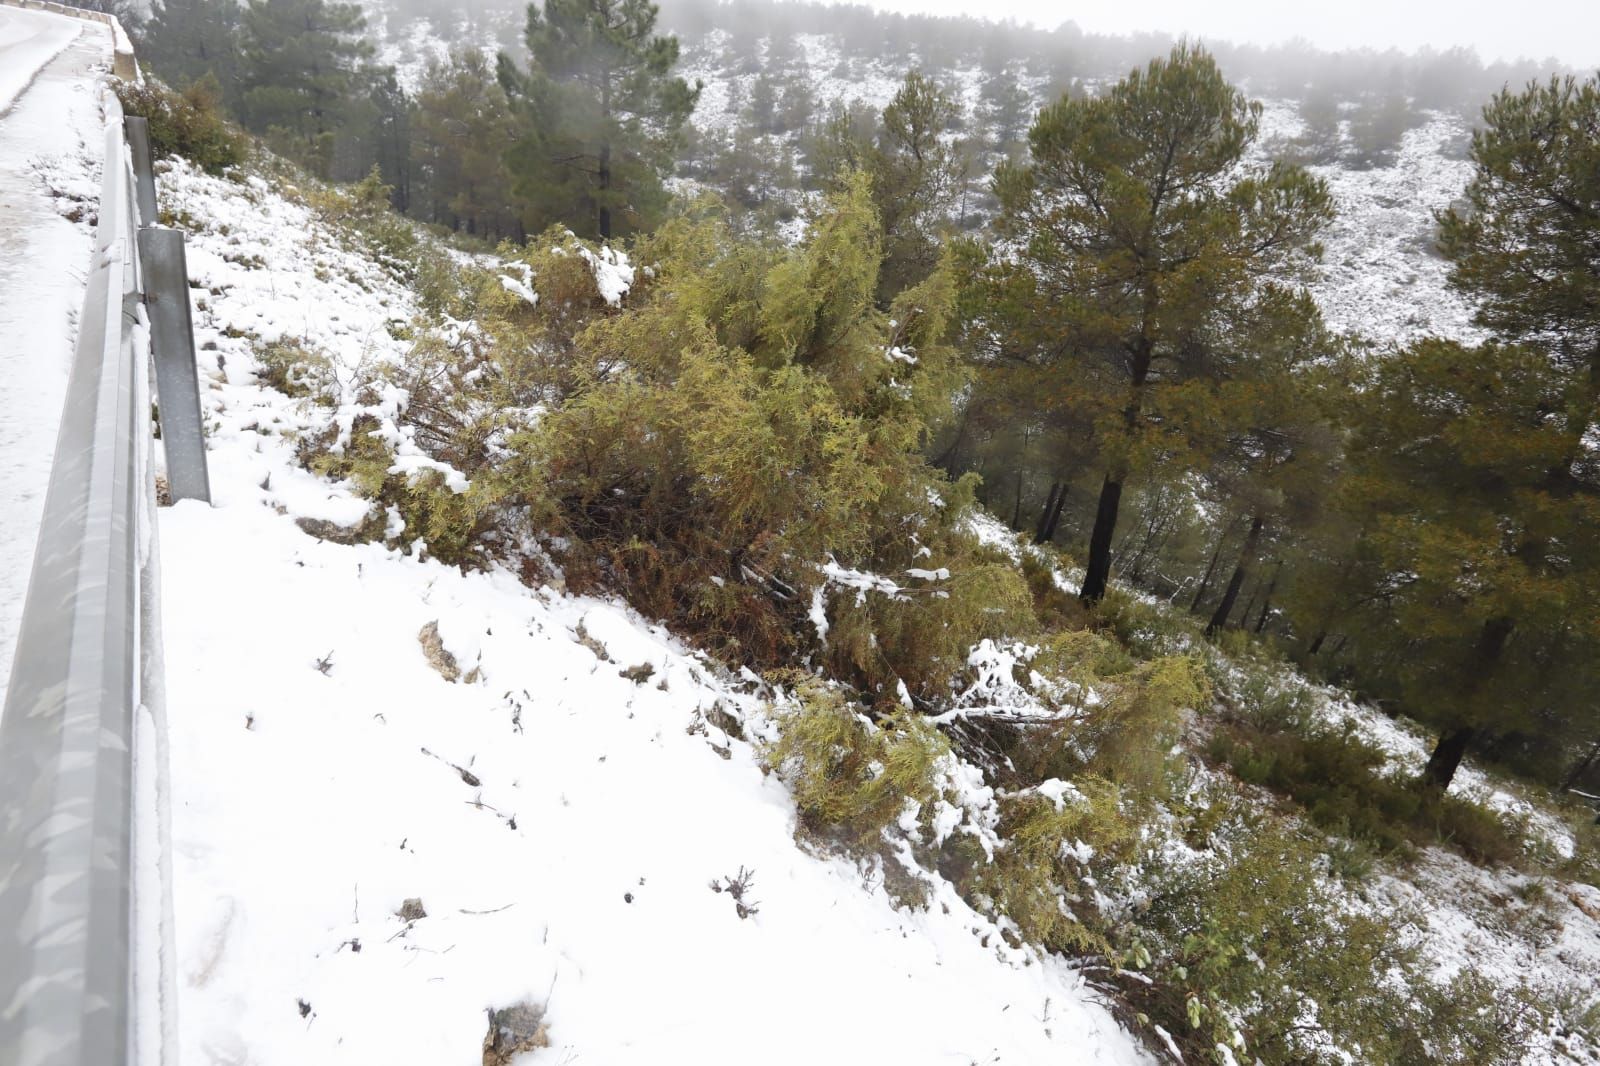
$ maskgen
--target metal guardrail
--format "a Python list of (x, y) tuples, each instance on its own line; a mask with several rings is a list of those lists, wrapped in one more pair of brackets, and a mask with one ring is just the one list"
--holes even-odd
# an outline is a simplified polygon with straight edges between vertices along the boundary
[[(181, 234), (155, 229), (148, 147), (135, 154), (150, 195), (141, 214), (118, 101), (105, 94), (108, 122), (96, 247), (4, 713), (0, 718), (0, 1066), (157, 1066), (175, 1061), (169, 850), (166, 845), (165, 761), (150, 367), (155, 354), (169, 471), (179, 495), (209, 498)], [(129, 119), (130, 140), (141, 141), (143, 120)]]

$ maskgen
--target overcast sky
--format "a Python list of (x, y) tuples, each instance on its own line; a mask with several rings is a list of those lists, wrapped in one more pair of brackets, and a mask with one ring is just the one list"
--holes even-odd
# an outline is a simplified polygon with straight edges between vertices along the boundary
[(1397, 46), (1409, 52), (1427, 44), (1439, 50), (1458, 45), (1473, 46), (1484, 60), (1551, 57), (1590, 73), (1600, 66), (1600, 0), (1331, 0), (1311, 5), (1302, 0), (1067, 0), (868, 0), (874, 6), (891, 10), (947, 15), (966, 14), (998, 19), (1010, 18), (1050, 28), (1070, 19), (1089, 32), (1163, 31), (1203, 38), (1270, 44), (1301, 37), (1327, 49)]

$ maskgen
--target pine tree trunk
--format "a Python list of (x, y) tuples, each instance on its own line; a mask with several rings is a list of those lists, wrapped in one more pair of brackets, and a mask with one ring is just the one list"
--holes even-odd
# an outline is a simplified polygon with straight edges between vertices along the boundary
[(1068, 485), (1064, 482), (1060, 482), (1060, 491), (1050, 512), (1048, 521), (1044, 529), (1042, 543), (1053, 543), (1068, 492)]
[[(1473, 726), (1457, 725), (1442, 734), (1424, 769), (1420, 783), (1425, 790), (1447, 791), (1475, 732)], [(1471, 672), (1462, 691), (1463, 697), (1471, 697), (1492, 675), (1514, 626), (1514, 619), (1500, 615), (1485, 622), (1469, 667)]]
[(1591, 747), (1584, 759), (1578, 763), (1568, 775), (1561, 786), (1563, 791), (1573, 789), (1600, 757), (1600, 740), (1597, 740)]
[(1190, 612), (1193, 613), (1198, 610), (1207, 592), (1218, 562), (1224, 544), (1227, 538), (1227, 530), (1225, 529), (1219, 539), (1210, 561), (1190, 607)]
[(1253, 562), (1264, 522), (1260, 515), (1254, 515), (1242, 548), (1240, 557), (1221, 600), (1205, 630), (1205, 635), (1209, 637), (1225, 626), (1234, 606), (1239, 592)]
[(1013, 515), (1010, 525), (1013, 530), (1020, 530), (1023, 487), (1024, 478), (1020, 467), (1015, 478), (1015, 497)]
[(1271, 602), (1282, 567), (1281, 560), (1267, 586), (1263, 600), (1260, 613), (1254, 631), (1258, 635), (1263, 633), (1270, 614)]
[(1047, 499), (1036, 525), (1034, 540), (1034, 544), (1043, 544), (1048, 542), (1047, 531), (1050, 526), (1052, 511), (1056, 509), (1058, 497), (1061, 493), (1063, 487), (1059, 481), (1053, 481), (1051, 485)]
[(600, 239), (608, 242), (612, 235), (611, 214), (608, 201), (608, 192), (611, 184), (610, 149), (609, 142), (601, 145), (599, 153), (599, 162), (598, 183), (601, 199), (598, 217), (598, 228)]
[(1239, 620), (1235, 628), (1242, 630), (1247, 627), (1249, 618), (1254, 607), (1257, 597), (1261, 591), (1261, 583), (1257, 582), (1252, 586), (1250, 596), (1246, 600), (1243, 608), (1240, 613)]
[[(1119, 464), (1106, 474), (1097, 505), (1096, 515), (1090, 538), (1089, 555), (1084, 583), (1080, 592), (1080, 600), (1087, 605), (1097, 604), (1104, 597), (1109, 579), (1113, 543), (1126, 469)], [(1149, 373), (1152, 359), (1153, 343), (1147, 336), (1141, 336), (1135, 347), (1131, 369), (1130, 394), (1122, 415), (1125, 426), (1130, 435), (1136, 432), (1141, 420), (1142, 392)]]
[(1470, 727), (1461, 726), (1443, 733), (1431, 753), (1422, 775), (1422, 783), (1424, 788), (1443, 792), (1447, 790), (1476, 731)]
[(1111, 550), (1118, 514), (1123, 484), (1108, 474), (1105, 479), (1098, 502), (1095, 522), (1091, 533), (1089, 556), (1085, 578), (1079, 598), (1086, 604), (1098, 603), (1104, 596), (1108, 583), (1111, 560)]
[[(602, 142), (599, 148), (598, 163), (598, 185), (600, 193), (600, 202), (598, 220), (599, 237), (604, 241), (609, 241), (612, 235), (612, 226), (609, 202), (609, 192), (611, 185), (611, 145), (609, 140)], [(602, 121), (608, 123), (611, 116), (611, 89), (610, 72), (606, 71), (603, 75), (601, 109)]]

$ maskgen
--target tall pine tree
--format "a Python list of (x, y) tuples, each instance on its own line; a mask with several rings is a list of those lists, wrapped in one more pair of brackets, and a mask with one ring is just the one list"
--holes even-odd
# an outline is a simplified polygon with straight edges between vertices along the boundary
[(275, 145), (327, 177), (335, 160), (337, 135), (356, 103), (366, 101), (373, 78), (368, 63), (374, 49), (361, 35), (366, 21), (355, 4), (309, 0), (249, 0), (242, 17), (239, 113), (247, 128), (268, 135)]
[(1243, 173), (1244, 155), (1259, 134), (1259, 109), (1228, 84), (1207, 52), (1182, 46), (1094, 98), (1064, 98), (1043, 110), (1030, 131), (1031, 162), (1002, 167), (995, 182), (1002, 204), (999, 232), (1015, 249), (1015, 258), (998, 272), (1009, 303), (1029, 306), (1057, 361), (1056, 388), (1072, 393), (1096, 421), (1105, 465), (1081, 597), (1098, 602), (1106, 589), (1124, 483), (1182, 443), (1187, 428), (1162, 413), (1167, 395), (1251, 373), (1259, 317), (1250, 313), (1270, 288), (1293, 284), (1320, 252), (1314, 238), (1332, 216), (1331, 198), (1323, 184), (1293, 166)]
[(608, 239), (649, 226), (664, 204), (663, 180), (671, 165), (676, 137), (694, 107), (699, 91), (671, 73), (680, 53), (676, 37), (654, 35), (658, 7), (647, 0), (545, 0), (543, 11), (530, 3), (525, 34), (532, 64), (525, 74), (503, 52), (499, 60), (502, 85), (524, 113), (528, 129), (508, 154), (517, 192), (534, 207), (536, 225), (564, 223), (580, 235)]

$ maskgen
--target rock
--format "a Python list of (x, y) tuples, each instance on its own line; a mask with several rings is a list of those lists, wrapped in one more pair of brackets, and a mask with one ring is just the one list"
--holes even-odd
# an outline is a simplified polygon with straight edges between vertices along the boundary
[(403, 903), (397, 915), (406, 921), (415, 921), (427, 917), (427, 913), (420, 898), (408, 898)]
[(428, 623), (419, 631), (418, 639), (428, 663), (447, 681), (454, 682), (460, 680), (460, 671), (454, 656), (445, 647), (439, 633), (437, 620)]
[(619, 671), (619, 675), (637, 684), (643, 684), (654, 675), (655, 670), (652, 664), (647, 662)]
[(489, 1025), (483, 1044), (482, 1066), (507, 1066), (515, 1055), (536, 1049), (550, 1046), (544, 1008), (527, 1002), (503, 1009), (488, 1011)]
[(302, 531), (317, 539), (342, 544), (354, 544), (363, 540), (362, 526), (346, 527), (327, 520), (304, 517), (297, 517), (294, 522)]

